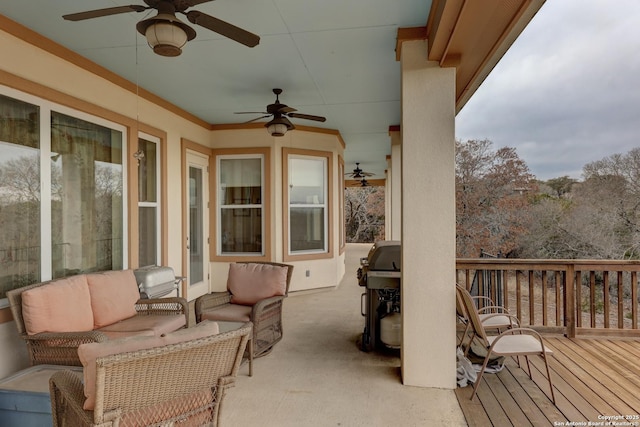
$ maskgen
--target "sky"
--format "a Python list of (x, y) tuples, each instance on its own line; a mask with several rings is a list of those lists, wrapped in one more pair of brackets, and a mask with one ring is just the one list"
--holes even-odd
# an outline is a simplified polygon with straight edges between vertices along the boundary
[(623, 154), (640, 145), (640, 0), (547, 0), (541, 9), (473, 96), (458, 114), (456, 120), (456, 138), (460, 140), (487, 139), (493, 142), (493, 148), (514, 147), (519, 157), (526, 162), (531, 172), (541, 181), (563, 176), (581, 179), (583, 165), (619, 153)]

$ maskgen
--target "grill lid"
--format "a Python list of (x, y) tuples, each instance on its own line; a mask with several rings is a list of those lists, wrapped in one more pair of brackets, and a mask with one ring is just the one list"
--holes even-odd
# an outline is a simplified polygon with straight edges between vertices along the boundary
[(139, 287), (140, 292), (145, 294), (152, 298), (163, 296), (171, 292), (177, 288), (177, 281), (172, 268), (170, 267), (158, 266), (146, 266), (134, 270), (134, 274)]
[(386, 241), (379, 241), (375, 243), (369, 252), (368, 256), (367, 269), (370, 271), (400, 271), (401, 265), (401, 246), (400, 241), (392, 240)]

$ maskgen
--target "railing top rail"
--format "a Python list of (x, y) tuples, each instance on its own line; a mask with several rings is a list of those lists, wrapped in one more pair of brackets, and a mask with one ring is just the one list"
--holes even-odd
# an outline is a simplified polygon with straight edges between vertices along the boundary
[(485, 268), (489, 266), (495, 269), (499, 269), (512, 270), (516, 269), (529, 270), (548, 270), (565, 271), (570, 265), (576, 270), (585, 270), (602, 271), (607, 270), (630, 271), (640, 271), (640, 260), (596, 260), (574, 259), (510, 259), (500, 258), (496, 259), (486, 258), (458, 258), (456, 262), (457, 268)]

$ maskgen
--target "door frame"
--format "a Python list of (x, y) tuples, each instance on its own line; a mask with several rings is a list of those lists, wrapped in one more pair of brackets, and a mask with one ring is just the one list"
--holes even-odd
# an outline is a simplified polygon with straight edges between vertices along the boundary
[[(204, 146), (182, 138), (181, 143), (181, 181), (182, 203), (182, 233), (181, 242), (182, 264), (182, 276), (186, 278), (182, 283), (181, 295), (188, 300), (193, 300), (189, 294), (189, 252), (187, 245), (189, 233), (188, 224), (189, 195), (187, 190), (189, 169), (189, 157), (193, 155), (207, 159), (207, 186), (210, 186), (209, 167), (211, 159), (211, 149)], [(205, 211), (203, 215), (203, 220), (206, 224), (206, 234), (203, 238), (203, 242), (207, 247), (207, 253), (203, 261), (207, 268), (207, 272), (205, 276), (207, 293), (211, 289), (210, 276), (210, 245), (209, 241), (210, 225), (210, 208), (209, 204), (210, 194), (210, 188), (205, 195), (206, 200), (205, 205)]]

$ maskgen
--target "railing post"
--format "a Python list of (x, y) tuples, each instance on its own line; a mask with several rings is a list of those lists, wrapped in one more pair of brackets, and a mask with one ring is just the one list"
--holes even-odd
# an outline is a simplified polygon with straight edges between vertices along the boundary
[(575, 273), (574, 264), (567, 264), (565, 276), (564, 293), (565, 291), (565, 302), (566, 306), (565, 313), (566, 330), (565, 335), (568, 338), (576, 338), (576, 307), (574, 285), (575, 287)]

